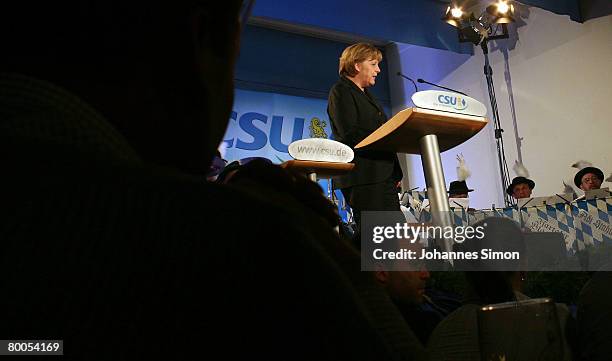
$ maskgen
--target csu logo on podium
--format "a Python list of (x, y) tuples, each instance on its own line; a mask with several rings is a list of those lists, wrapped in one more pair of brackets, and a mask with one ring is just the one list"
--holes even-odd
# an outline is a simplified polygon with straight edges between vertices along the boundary
[(440, 104), (441, 105), (451, 107), (457, 110), (463, 110), (467, 108), (467, 103), (465, 99), (459, 96), (455, 96), (445, 95), (440, 94), (439, 96), (438, 94), (437, 100)]

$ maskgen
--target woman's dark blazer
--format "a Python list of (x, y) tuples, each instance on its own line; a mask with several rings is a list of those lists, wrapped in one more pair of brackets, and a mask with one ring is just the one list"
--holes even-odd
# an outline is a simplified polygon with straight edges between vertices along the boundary
[[(352, 148), (388, 120), (382, 108), (368, 90), (363, 91), (354, 83), (346, 77), (341, 77), (337, 83), (332, 87), (329, 94), (327, 111), (330, 119), (334, 139)], [(334, 189), (346, 188), (358, 185), (370, 184), (382, 182), (392, 177), (395, 182), (402, 179), (402, 173), (396, 153), (390, 152), (357, 150), (353, 161), (355, 168), (349, 174), (334, 179)]]

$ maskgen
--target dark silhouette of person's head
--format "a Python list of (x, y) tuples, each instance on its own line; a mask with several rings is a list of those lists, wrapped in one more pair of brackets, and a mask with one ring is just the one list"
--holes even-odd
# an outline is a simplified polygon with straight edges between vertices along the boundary
[[(292, 178), (277, 168), (262, 165), (250, 175), (248, 164), (235, 182), (256, 178), (252, 188), (208, 183), (202, 179), (226, 129), (233, 100), (233, 72), (241, 26), (242, 1), (92, 0), (45, 2), (23, 0), (3, 4), (0, 14), (0, 147), (9, 159), (2, 196), (6, 216), (1, 218), (2, 249), (0, 293), (0, 308), (7, 310), (0, 324), (0, 333), (15, 339), (40, 338), (66, 339), (67, 353), (78, 359), (194, 359), (221, 354), (224, 359), (282, 359), (297, 352), (302, 359), (398, 359), (405, 354), (424, 354), (422, 347), (412, 346), (413, 337), (385, 298), (361, 299), (360, 294), (384, 294), (359, 273), (359, 259), (319, 216), (318, 205), (329, 207), (316, 184), (301, 176)], [(259, 282), (265, 277), (279, 273), (274, 282)], [(337, 222), (336, 214), (326, 213), (325, 220)], [(295, 200), (310, 202), (314, 212)]]
[(195, 0), (185, 1), (129, 1), (101, 0), (48, 2), (24, 0), (5, 4), (0, 14), (0, 36), (4, 53), (0, 60), (0, 72), (16, 73), (52, 83), (75, 94), (99, 112), (126, 137), (131, 145), (144, 160), (198, 174), (204, 174), (224, 133), (233, 101), (233, 70), (238, 49), (240, 28), (239, 21), (240, 0), (227, 0), (219, 3)]

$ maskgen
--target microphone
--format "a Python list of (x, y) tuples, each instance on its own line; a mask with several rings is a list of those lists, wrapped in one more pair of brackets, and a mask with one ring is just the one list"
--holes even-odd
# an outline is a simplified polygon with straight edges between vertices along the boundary
[(465, 96), (469, 96), (468, 95), (462, 92), (436, 84), (429, 82), (420, 78), (416, 80), (418, 81), (416, 82), (423, 83), (424, 83), (432, 86), (450, 91), (461, 94)]
[(415, 92), (418, 92), (418, 88), (414, 80), (411, 78), (405, 75), (398, 71), (397, 74), (397, 75), (406, 79), (412, 82), (415, 88)]
[(465, 211), (465, 207), (464, 207), (459, 203), (454, 200), (452, 202), (456, 204), (464, 211)]

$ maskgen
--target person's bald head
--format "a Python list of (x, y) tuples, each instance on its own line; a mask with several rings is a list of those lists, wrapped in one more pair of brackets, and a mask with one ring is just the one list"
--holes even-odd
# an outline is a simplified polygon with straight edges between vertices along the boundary
[[(374, 273), (374, 277), (378, 282), (386, 291), (389, 296), (397, 305), (408, 306), (422, 304), (425, 300), (425, 291), (430, 275), (425, 264), (422, 260), (396, 260), (391, 264), (381, 265)], [(398, 249), (415, 252), (415, 254), (420, 255), (423, 247), (419, 242), (412, 242), (407, 239), (395, 240)]]
[(4, 5), (0, 17), (0, 36), (3, 46), (3, 55), (0, 60), (0, 71), (20, 73), (56, 84), (74, 93), (93, 106), (122, 132), (145, 160), (194, 172), (205, 173), (209, 162), (224, 133), (233, 101), (233, 69), (238, 49), (239, 24), (238, 15), (242, 1), (232, 0), (212, 3), (200, 0), (181, 1), (97, 0), (46, 2), (24, 0)]

